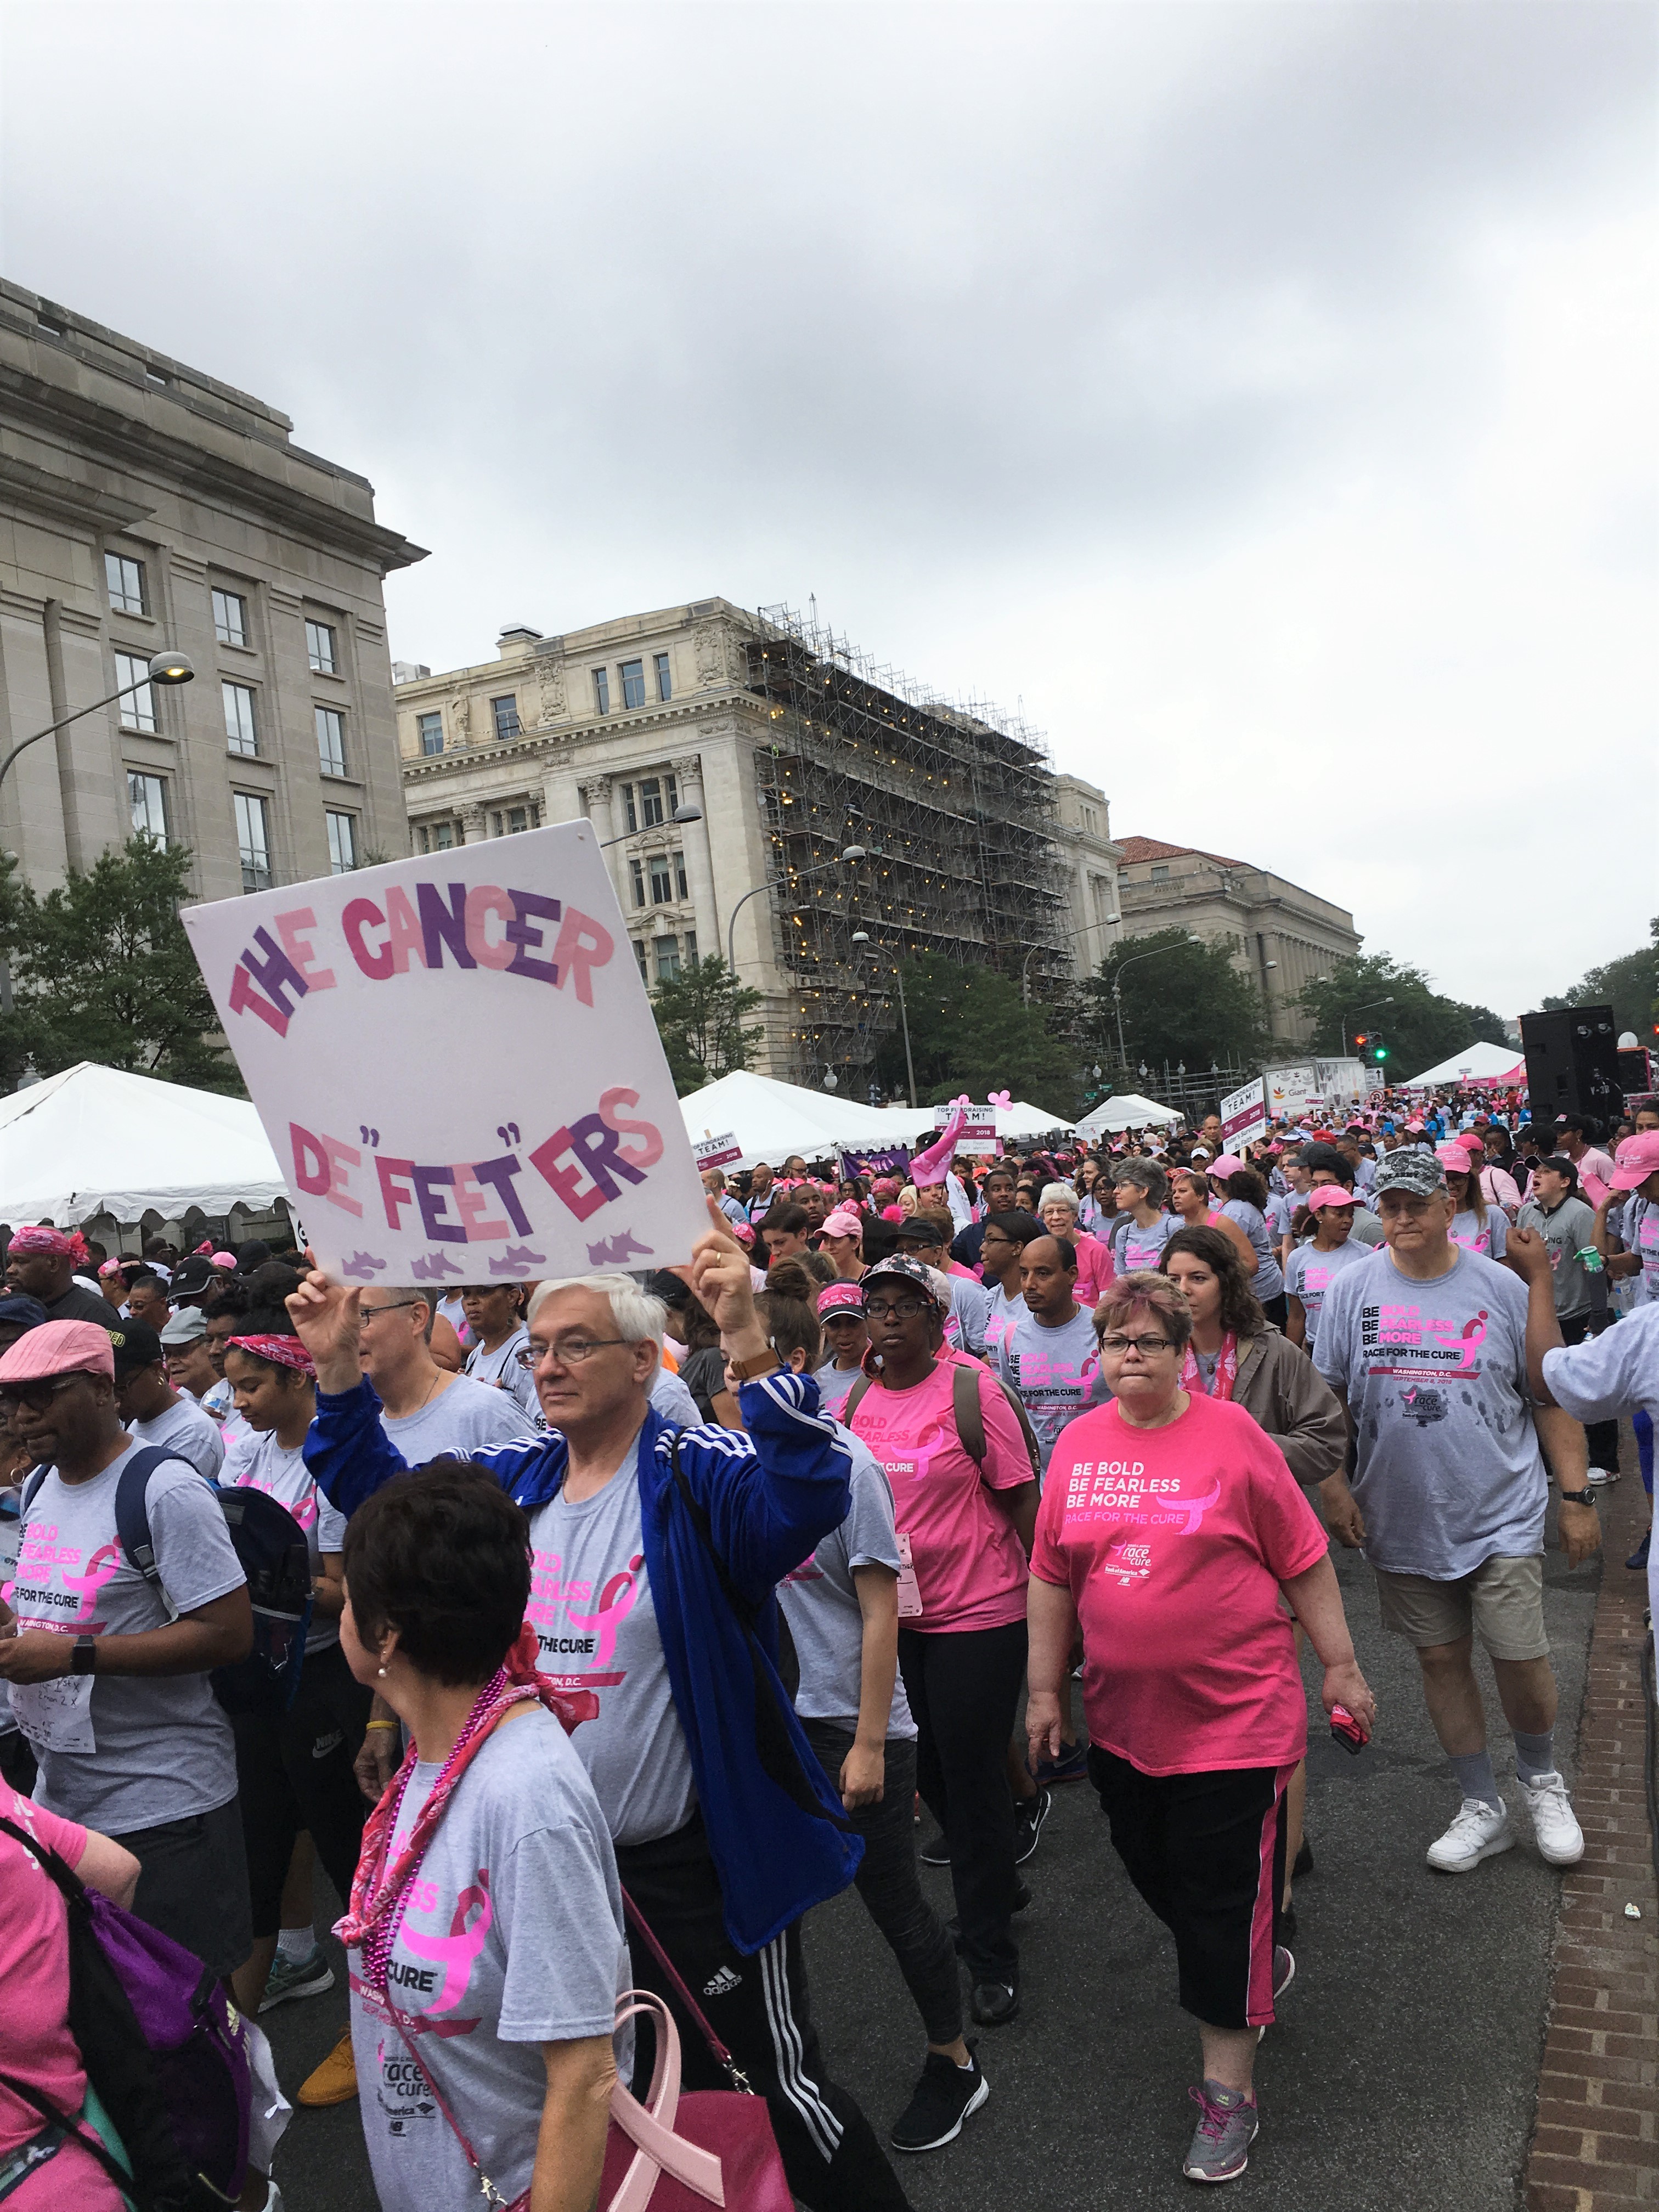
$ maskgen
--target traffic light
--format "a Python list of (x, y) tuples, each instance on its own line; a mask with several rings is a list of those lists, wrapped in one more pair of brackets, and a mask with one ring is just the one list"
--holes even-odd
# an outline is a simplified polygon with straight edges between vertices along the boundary
[(1368, 1043), (1368, 1033), (1360, 1032), (1356, 1034), (1354, 1040), (1356, 1048), (1364, 1048)]
[(1380, 1042), (1376, 1042), (1372, 1048), (1372, 1059), (1379, 1064), (1389, 1057), (1389, 1046)]

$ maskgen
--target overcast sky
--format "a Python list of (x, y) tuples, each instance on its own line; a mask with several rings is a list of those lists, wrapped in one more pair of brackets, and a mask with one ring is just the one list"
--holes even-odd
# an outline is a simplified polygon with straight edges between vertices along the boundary
[(433, 551), (387, 587), (394, 653), (438, 668), (487, 659), (507, 620), (552, 631), (696, 597), (806, 604), (870, 653), (953, 695), (1020, 704), (1063, 767), (1105, 788), (1115, 831), (1193, 842), (1272, 867), (1351, 908), (1368, 947), (1422, 963), (1443, 988), (1511, 1014), (1644, 940), (1656, 898), (1656, 20), (1649, 4), (1311, 4), (669, 6), (4, 4), (3, 271), (285, 409), (300, 442), (370, 477), (381, 518)]

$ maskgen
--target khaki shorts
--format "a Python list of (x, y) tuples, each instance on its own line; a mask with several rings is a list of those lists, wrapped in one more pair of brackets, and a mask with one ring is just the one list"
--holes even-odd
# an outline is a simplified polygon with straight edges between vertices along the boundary
[(1407, 1638), (1418, 1648), (1451, 1644), (1474, 1632), (1492, 1657), (1516, 1662), (1546, 1656), (1549, 1650), (1542, 1607), (1542, 1556), (1538, 1554), (1522, 1557), (1493, 1556), (1468, 1575), (1449, 1581), (1376, 1570), (1382, 1626)]

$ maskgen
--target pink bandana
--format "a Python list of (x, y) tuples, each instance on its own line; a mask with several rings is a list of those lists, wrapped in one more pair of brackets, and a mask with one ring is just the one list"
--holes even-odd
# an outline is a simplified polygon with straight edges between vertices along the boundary
[(27, 1225), (13, 1231), (9, 1242), (9, 1250), (23, 1253), (34, 1252), (70, 1258), (79, 1264), (84, 1264), (89, 1258), (83, 1239), (78, 1232), (67, 1236), (49, 1225)]
[(237, 1335), (228, 1340), (227, 1348), (237, 1348), (261, 1359), (299, 1372), (314, 1381), (316, 1371), (312, 1358), (298, 1338), (271, 1334)]
[(1226, 1332), (1224, 1336), (1212, 1390), (1206, 1391), (1202, 1373), (1190, 1340), (1186, 1349), (1178, 1386), (1194, 1395), (1210, 1395), (1225, 1403), (1231, 1401), (1238, 1369), (1237, 1333)]

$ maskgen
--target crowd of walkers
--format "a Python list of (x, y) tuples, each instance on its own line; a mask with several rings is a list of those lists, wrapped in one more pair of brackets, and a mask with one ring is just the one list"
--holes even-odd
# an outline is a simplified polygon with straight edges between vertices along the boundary
[[(672, 2020), (688, 2090), (744, 2086), (763, 2100), (789, 2191), (814, 2209), (903, 2206), (902, 2160), (953, 2142), (994, 2087), (986, 2040), (1030, 2002), (1017, 1927), (1055, 1789), (1092, 1785), (1125, 1877), (1166, 1929), (1199, 2049), (1188, 2177), (1223, 2183), (1243, 2172), (1259, 2124), (1255, 2069), (1297, 1973), (1295, 1882), (1313, 1868), (1304, 1653), (1328, 1724), (1355, 1744), (1375, 1728), (1329, 1547), (1363, 1551), (1386, 1627), (1410, 1643), (1456, 1794), (1426, 1867), (1465, 1875), (1523, 1838), (1559, 1867), (1584, 1849), (1557, 1753), (1541, 1565), (1551, 1480), (1568, 1565), (1592, 1555), (1627, 1415), (1648, 1490), (1659, 1370), (1659, 1115), (1604, 1133), (1575, 1115), (1543, 1130), (1455, 1097), (1338, 1127), (1281, 1127), (1231, 1152), (1213, 1116), (1196, 1131), (863, 1178), (800, 1158), (708, 1176), (709, 1226), (684, 1268), (510, 1285), (352, 1288), (262, 1246), (111, 1256), (47, 1224), (10, 1231), (0, 1314), (0, 1857), (9, 1885), (0, 2033), (0, 2197), (108, 2212), (122, 2196), (88, 2145), (101, 2116), (70, 2026), (62, 1898), (44, 1869), (69, 1868), (222, 1977), (247, 2019), (332, 1987), (314, 1868), (343, 1900), (350, 2026), (297, 2101), (357, 2104), (386, 2212), (489, 2202), (544, 2212), (598, 2202), (622, 2082), (659, 2082)], [(917, 2014), (909, 2090), (878, 2127), (831, 2074), (812, 2018), (802, 1923), (851, 1884), (878, 1929)], [(1473, 1652), (1491, 1657), (1520, 1803), (1498, 1785)], [(276, 2208), (276, 2185), (251, 2169), (240, 2203)]]

